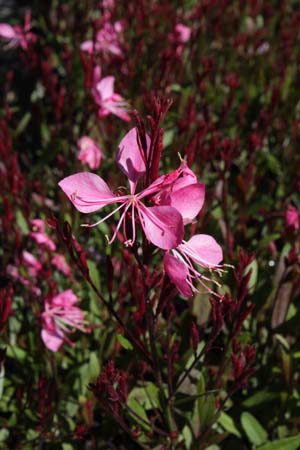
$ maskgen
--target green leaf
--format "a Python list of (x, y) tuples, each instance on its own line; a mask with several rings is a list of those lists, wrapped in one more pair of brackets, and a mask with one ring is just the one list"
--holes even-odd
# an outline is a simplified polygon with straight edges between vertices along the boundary
[(123, 336), (119, 334), (116, 335), (118, 341), (124, 349), (129, 350), (133, 350), (133, 347), (130, 341)]
[(144, 408), (142, 406), (134, 397), (130, 395), (128, 399), (127, 403), (132, 412), (130, 412), (131, 417), (140, 425), (147, 431), (151, 431), (151, 426)]
[(243, 403), (244, 406), (248, 408), (251, 407), (257, 406), (261, 404), (267, 403), (271, 401), (272, 401), (278, 397), (278, 394), (271, 392), (262, 391), (258, 391), (253, 395), (245, 400)]
[(249, 293), (253, 294), (252, 293), (254, 292), (257, 281), (258, 273), (258, 264), (256, 259), (254, 259), (246, 268), (245, 272), (245, 276), (251, 271), (251, 273), (249, 283)]
[(167, 147), (172, 144), (174, 136), (174, 131), (173, 129), (169, 129), (169, 130), (164, 131), (163, 138), (163, 146), (164, 148)]
[(236, 427), (233, 420), (227, 413), (223, 412), (222, 411), (219, 417), (218, 422), (224, 429), (226, 431), (238, 437), (241, 437), (241, 435), (237, 428)]
[(87, 260), (88, 267), (90, 275), (90, 276), (92, 280), (96, 286), (98, 290), (100, 289), (100, 285), (101, 285), (100, 281), (99, 272), (97, 266), (95, 262), (91, 260)]
[(144, 386), (142, 387), (137, 387), (133, 388), (129, 395), (131, 397), (138, 401), (141, 405), (142, 404), (145, 409), (146, 410), (153, 409), (153, 407), (161, 409), (161, 407), (159, 397), (159, 390), (157, 386), (156, 386), (151, 382), (146, 382)]
[(200, 428), (202, 432), (209, 423), (214, 415), (215, 411), (214, 398), (214, 394), (206, 394), (205, 389), (205, 380), (203, 374), (200, 375), (197, 385), (197, 390), (199, 395), (201, 395), (197, 401), (197, 405), (200, 423)]
[(249, 440), (255, 447), (260, 445), (266, 442), (268, 438), (268, 435), (266, 431), (253, 415), (247, 412), (243, 412), (241, 416), (241, 423), (244, 430)]
[(183, 439), (184, 439), (185, 444), (185, 448), (188, 449), (190, 448), (193, 440), (193, 437), (190, 429), (186, 424), (183, 429), (181, 434)]
[(29, 112), (27, 112), (22, 118), (17, 127), (16, 131), (16, 135), (18, 135), (22, 133), (26, 128), (29, 123), (29, 122), (31, 118), (31, 113)]
[(297, 435), (292, 437), (282, 439), (275, 441), (270, 442), (264, 445), (259, 447), (258, 450), (298, 450), (300, 447), (300, 434)]
[(17, 210), (16, 215), (16, 221), (18, 226), (24, 235), (29, 233), (29, 228), (27, 223), (21, 211), (19, 210)]

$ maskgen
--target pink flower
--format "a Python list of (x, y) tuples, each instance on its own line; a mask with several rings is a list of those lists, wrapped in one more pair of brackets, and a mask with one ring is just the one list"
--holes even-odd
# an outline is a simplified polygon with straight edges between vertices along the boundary
[(176, 32), (178, 42), (182, 43), (182, 44), (187, 42), (190, 40), (191, 34), (192, 31), (190, 27), (186, 26), (181, 23), (178, 23), (175, 27), (175, 34)]
[(79, 48), (84, 51), (91, 55), (95, 52), (109, 53), (113, 55), (120, 56), (123, 54), (121, 46), (121, 32), (123, 31), (123, 27), (122, 23), (118, 21), (113, 24), (106, 22), (103, 27), (97, 32), (95, 41), (91, 40), (84, 41)]
[(52, 298), (45, 301), (45, 309), (42, 315), (43, 324), (41, 334), (42, 339), (47, 348), (54, 352), (58, 351), (62, 344), (65, 342), (73, 346), (75, 344), (65, 335), (73, 332), (77, 329), (83, 332), (89, 332), (90, 330), (86, 325), (84, 318), (84, 314), (79, 307), (73, 305), (78, 302), (78, 299), (74, 293), (70, 289), (60, 293)]
[[(119, 146), (116, 159), (119, 167), (128, 178), (130, 187), (130, 194), (118, 196), (113, 193), (103, 179), (92, 173), (78, 173), (67, 177), (60, 181), (59, 185), (76, 208), (83, 213), (90, 213), (101, 209), (105, 206), (115, 203), (120, 204), (116, 209), (94, 224), (84, 226), (95, 226), (101, 223), (117, 212), (123, 210), (120, 218), (110, 242), (114, 241), (120, 228), (123, 224), (123, 231), (127, 245), (133, 245), (136, 238), (136, 220), (138, 219), (148, 240), (158, 247), (167, 250), (177, 247), (181, 243), (183, 236), (183, 220), (179, 211), (170, 205), (162, 205), (150, 207), (144, 205), (143, 199), (163, 189), (180, 174), (180, 170), (169, 175), (165, 175), (157, 179), (150, 186), (136, 194), (136, 188), (139, 178), (146, 173), (145, 160), (149, 152), (150, 140), (147, 135), (147, 155), (144, 154), (139, 141), (137, 130), (133, 127), (122, 140)], [(130, 238), (126, 235), (125, 220), (130, 215), (132, 234)]]
[(294, 206), (289, 206), (287, 210), (286, 211), (285, 216), (286, 226), (291, 229), (296, 230), (298, 230), (300, 227), (300, 214)]
[(125, 121), (130, 121), (130, 117), (128, 114), (129, 106), (127, 102), (118, 94), (114, 92), (115, 77), (112, 76), (108, 76), (101, 79), (101, 70), (99, 66), (97, 66), (94, 71), (94, 79), (92, 93), (95, 101), (99, 108), (98, 113), (99, 119), (108, 116), (109, 114), (113, 114)]
[(20, 46), (25, 52), (28, 48), (29, 43), (34, 43), (37, 39), (36, 35), (30, 32), (31, 24), (30, 11), (27, 11), (25, 15), (25, 23), (23, 27), (18, 25), (14, 26), (4, 23), (0, 23), (0, 37), (1, 37), (9, 41), (9, 45), (11, 48)]
[(87, 164), (92, 170), (97, 169), (100, 165), (102, 155), (102, 151), (95, 141), (87, 136), (84, 136), (79, 139), (78, 144), (79, 149), (78, 158), (83, 164)]
[(43, 220), (41, 219), (34, 219), (30, 221), (33, 231), (28, 235), (33, 239), (39, 244), (45, 246), (48, 250), (53, 251), (57, 250), (56, 249), (56, 245), (52, 239), (45, 233), (45, 224)]
[(56, 268), (66, 276), (70, 276), (71, 274), (71, 269), (67, 262), (66, 261), (64, 256), (59, 254), (55, 254), (52, 259), (51, 262)]
[(203, 207), (205, 195), (205, 185), (197, 182), (197, 179), (194, 173), (187, 166), (185, 162), (183, 162), (181, 168), (181, 177), (179, 177), (169, 186), (165, 188), (153, 197), (154, 203), (158, 205), (170, 205), (179, 211), (182, 216), (184, 224), (185, 225), (193, 221)]
[(22, 254), (23, 263), (24, 263), (28, 270), (28, 272), (31, 277), (35, 277), (37, 274), (42, 268), (42, 264), (37, 259), (34, 255), (29, 252), (25, 250), (24, 250)]
[(213, 237), (203, 234), (196, 234), (188, 241), (183, 241), (177, 248), (165, 253), (164, 260), (164, 267), (166, 272), (170, 279), (175, 285), (181, 294), (185, 297), (191, 297), (194, 292), (200, 292), (194, 285), (194, 281), (198, 281), (209, 293), (213, 294), (214, 292), (206, 285), (205, 281), (212, 281), (197, 270), (193, 264), (197, 264), (207, 269), (217, 269), (223, 258), (223, 253), (220, 246)]

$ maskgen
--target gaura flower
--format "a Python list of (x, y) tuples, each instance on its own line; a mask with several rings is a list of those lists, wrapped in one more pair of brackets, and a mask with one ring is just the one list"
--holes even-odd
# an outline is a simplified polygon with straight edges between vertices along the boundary
[(74, 305), (78, 302), (77, 296), (69, 289), (58, 294), (52, 298), (45, 300), (45, 309), (42, 315), (42, 322), (43, 322), (41, 334), (42, 339), (47, 348), (54, 352), (58, 351), (64, 342), (66, 342), (72, 346), (76, 345), (68, 338), (67, 334), (74, 332), (75, 330), (79, 330), (83, 332), (89, 332), (90, 330), (84, 319), (84, 314), (80, 308)]
[(129, 106), (125, 99), (118, 94), (114, 92), (115, 77), (111, 76), (107, 76), (101, 79), (101, 70), (98, 65), (94, 70), (94, 76), (92, 92), (93, 97), (95, 101), (99, 108), (98, 113), (99, 118), (103, 118), (109, 115), (109, 114), (113, 114), (127, 122), (130, 121), (130, 117), (128, 114)]
[(64, 256), (56, 253), (53, 257), (52, 256), (51, 262), (56, 268), (66, 276), (70, 276), (71, 274), (71, 269), (66, 260)]
[(94, 140), (87, 136), (82, 136), (79, 140), (77, 144), (79, 149), (79, 152), (77, 157), (83, 164), (87, 164), (92, 170), (97, 169), (100, 165), (102, 155), (102, 151), (101, 149)]
[(42, 265), (40, 261), (31, 253), (25, 250), (24, 250), (22, 254), (22, 261), (27, 268), (28, 272), (28, 273), (31, 277), (35, 277), (42, 268)]
[(94, 53), (106, 53), (111, 54), (117, 56), (121, 56), (123, 53), (121, 45), (121, 41), (122, 37), (121, 34), (123, 30), (122, 22), (118, 21), (113, 24), (109, 22), (106, 22), (103, 27), (97, 32), (96, 36), (95, 41), (91, 40), (84, 41), (79, 48), (84, 51), (91, 55)]
[[(192, 220), (202, 207), (203, 201), (203, 184), (195, 183), (193, 178), (188, 176), (188, 171), (185, 164), (170, 174), (161, 176), (145, 189), (137, 193), (136, 188), (140, 177), (146, 173), (145, 160), (148, 156), (144, 154), (139, 141), (137, 129), (133, 127), (122, 140), (119, 146), (116, 160), (119, 167), (128, 178), (130, 187), (130, 195), (115, 195), (103, 179), (93, 173), (78, 173), (67, 177), (60, 181), (59, 185), (76, 208), (83, 213), (89, 213), (97, 211), (110, 204), (116, 203), (120, 205), (106, 216), (94, 224), (84, 226), (95, 226), (106, 220), (118, 211), (122, 211), (120, 218), (113, 235), (109, 243), (113, 242), (123, 223), (123, 230), (127, 245), (133, 245), (136, 238), (136, 223), (137, 217), (148, 240), (161, 249), (167, 250), (178, 247), (182, 241), (184, 229), (183, 222), (183, 217), (187, 220)], [(164, 203), (150, 207), (145, 205), (142, 200), (159, 192), (164, 199)], [(131, 214), (132, 235), (129, 239), (126, 235), (125, 216)], [(175, 181), (185, 172), (192, 182), (184, 181)], [(186, 188), (191, 196), (180, 199), (180, 190), (186, 194)], [(150, 140), (147, 135), (147, 153), (150, 147)], [(168, 187), (171, 189), (169, 195), (165, 191)]]
[(30, 222), (32, 227), (32, 231), (29, 235), (29, 237), (35, 240), (38, 244), (42, 245), (51, 251), (55, 251), (56, 249), (56, 245), (52, 239), (46, 234), (45, 229), (45, 224), (43, 220), (41, 219), (32, 219)]
[(183, 241), (177, 248), (165, 253), (164, 260), (164, 267), (167, 274), (182, 295), (187, 298), (192, 296), (194, 292), (200, 292), (194, 285), (194, 281), (198, 281), (203, 288), (211, 294), (216, 294), (207, 285), (204, 281), (212, 281), (207, 277), (195, 268), (195, 264), (199, 265), (206, 269), (218, 269), (223, 258), (223, 254), (222, 249), (212, 236), (204, 234), (195, 235), (187, 241)]
[(12, 26), (8, 24), (4, 23), (0, 23), (0, 37), (1, 37), (9, 41), (9, 47), (13, 48), (20, 46), (25, 52), (28, 48), (29, 43), (34, 43), (37, 39), (36, 35), (31, 32), (30, 33), (31, 25), (30, 11), (27, 11), (25, 15), (25, 22), (23, 27), (18, 25)]
[(182, 24), (183, 23), (177, 23), (175, 27), (175, 31), (178, 42), (182, 43), (182, 44), (187, 42), (190, 40), (191, 34), (192, 31), (190, 27), (187, 26)]
[(286, 211), (285, 216), (286, 227), (291, 230), (298, 230), (300, 227), (300, 212), (293, 206), (289, 206)]

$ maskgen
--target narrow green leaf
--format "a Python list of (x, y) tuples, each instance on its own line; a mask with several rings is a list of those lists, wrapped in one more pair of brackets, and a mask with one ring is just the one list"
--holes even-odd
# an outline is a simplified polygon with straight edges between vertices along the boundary
[(129, 350), (133, 350), (133, 347), (130, 341), (123, 336), (119, 334), (116, 335), (118, 341), (124, 349)]
[(271, 442), (259, 447), (258, 450), (299, 450), (300, 446), (300, 434), (297, 435), (292, 437), (286, 438)]
[(243, 412), (241, 416), (241, 423), (244, 430), (249, 440), (255, 447), (261, 445), (267, 441), (268, 437), (268, 435), (266, 431), (253, 415), (247, 412)]
[(21, 211), (19, 210), (17, 210), (16, 215), (16, 221), (18, 226), (24, 235), (29, 233), (29, 228), (27, 223)]
[(241, 437), (241, 435), (237, 428), (236, 427), (233, 420), (227, 413), (223, 412), (222, 411), (219, 417), (218, 422), (224, 429), (226, 431), (238, 437)]

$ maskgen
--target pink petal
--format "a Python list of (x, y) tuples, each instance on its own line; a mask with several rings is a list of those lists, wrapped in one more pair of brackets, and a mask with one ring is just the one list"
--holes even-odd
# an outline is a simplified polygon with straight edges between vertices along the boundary
[(182, 216), (184, 224), (191, 223), (200, 211), (204, 203), (205, 193), (205, 186), (201, 182), (196, 184), (192, 184), (174, 192), (172, 191), (169, 193), (170, 205), (179, 211)]
[(178, 249), (189, 256), (193, 261), (202, 266), (208, 268), (215, 267), (222, 261), (223, 257), (223, 253), (222, 249), (212, 236), (204, 234), (198, 234), (193, 236), (190, 240), (185, 243), (181, 244)]
[(114, 87), (115, 77), (111, 76), (109, 76), (102, 78), (97, 84), (96, 89), (99, 94), (100, 94), (102, 101), (104, 101), (108, 99), (113, 96), (114, 91)]
[(191, 32), (192, 32), (191, 28), (184, 25), (180, 23), (179, 23), (175, 26), (175, 30), (178, 35), (179, 39), (179, 40), (181, 43), (185, 43), (189, 41), (191, 36)]
[(98, 210), (107, 205), (117, 201), (118, 197), (114, 195), (102, 178), (95, 174), (86, 172), (82, 172), (66, 177), (58, 183), (61, 188), (65, 193), (76, 208), (79, 211), (83, 213), (89, 213)]
[[(137, 182), (141, 176), (145, 173), (146, 169), (145, 162), (143, 156), (143, 150), (141, 146), (138, 141), (138, 137), (137, 128), (132, 128), (125, 136), (121, 141), (119, 145), (117, 154), (116, 161), (119, 167), (126, 176), (127, 176), (132, 187), (131, 192), (134, 193), (134, 188)], [(147, 153), (148, 153), (150, 146), (150, 139), (148, 135), (146, 135)]]
[(44, 343), (47, 348), (54, 352), (58, 351), (64, 341), (64, 337), (63, 333), (58, 331), (59, 330), (53, 331), (52, 331), (46, 328), (43, 328), (41, 332), (41, 336)]
[(51, 305), (60, 306), (67, 308), (72, 305), (78, 302), (78, 299), (71, 289), (68, 289), (58, 294), (52, 298)]
[(173, 191), (176, 191), (188, 185), (197, 183), (197, 178), (193, 171), (187, 166), (186, 162), (183, 162), (180, 167), (179, 170), (181, 172), (181, 176), (176, 180), (173, 186)]
[(2, 23), (0, 23), (0, 36), (7, 39), (14, 39), (18, 38), (18, 34), (16, 32), (13, 27), (8, 24)]
[(165, 253), (164, 260), (164, 267), (167, 274), (171, 281), (182, 295), (187, 298), (192, 296), (192, 292), (188, 283), (187, 282), (187, 278), (189, 274), (188, 269), (185, 265), (176, 258), (172, 256), (168, 253)]
[(146, 207), (140, 203), (139, 204), (138, 209), (139, 215), (143, 229), (148, 240), (158, 247), (165, 250), (176, 248), (182, 240), (184, 231), (182, 218), (179, 212), (174, 208), (167, 206), (162, 206)]
[(80, 46), (80, 49), (83, 51), (87, 52), (90, 56), (93, 52), (94, 45), (92, 40), (86, 40), (88, 41), (84, 41)]
[(103, 117), (111, 113), (115, 115), (125, 121), (128, 122), (130, 121), (130, 117), (128, 113), (129, 106), (125, 99), (118, 94), (117, 93), (113, 93), (113, 95), (108, 99), (102, 101), (100, 105), (102, 109), (101, 110), (100, 114)]
[(93, 170), (98, 168), (101, 162), (102, 152), (100, 148), (95, 141), (87, 136), (82, 136), (84, 137), (80, 138), (77, 144), (80, 150), (77, 157), (83, 164), (87, 164)]
[(51, 251), (55, 251), (56, 249), (56, 245), (54, 242), (46, 233), (42, 232), (31, 232), (29, 236), (37, 242), (38, 244), (43, 245)]

